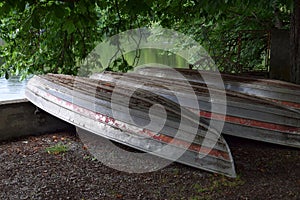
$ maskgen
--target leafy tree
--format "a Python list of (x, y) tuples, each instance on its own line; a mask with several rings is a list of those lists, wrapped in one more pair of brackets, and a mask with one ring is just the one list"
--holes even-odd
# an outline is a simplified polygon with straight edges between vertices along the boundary
[(76, 63), (86, 57), (90, 51), (94, 48), (95, 44), (100, 41), (106, 36), (113, 35), (125, 30), (139, 26), (143, 26), (149, 23), (147, 11), (147, 4), (142, 1), (129, 1), (125, 4), (119, 1), (72, 0), (50, 1), (42, 0), (36, 1), (30, 0), (18, 1), (11, 0), (0, 3), (0, 38), (4, 39), (7, 43), (1, 49), (1, 56), (5, 63), (0, 69), (0, 75), (5, 74), (20, 74), (24, 75), (32, 73), (45, 73), (50, 72), (59, 73), (76, 74), (77, 70)]
[(98, 31), (97, 26), (98, 14), (94, 7), (95, 2), (87, 0), (82, 0), (77, 3), (70, 1), (63, 2), (59, 1), (6, 1), (1, 8), (2, 18), (0, 26), (1, 33), (1, 37), (7, 42), (2, 49), (2, 56), (6, 63), (1, 67), (2, 72), (25, 75), (29, 73), (45, 73), (50, 72), (76, 74), (75, 62), (85, 57), (89, 52), (98, 38)]
[[(284, 29), (289, 29), (291, 24), (292, 73), (294, 82), (300, 83), (299, 71), (300, 67), (299, 37), (300, 11), (299, 0), (261, 0), (257, 1), (243, 0), (218, 0), (212, 1), (204, 0), (85, 0), (9, 0), (0, 3), (0, 36), (7, 42), (1, 49), (1, 56), (5, 62), (0, 68), (0, 75), (7, 73), (15, 74), (42, 73), (50, 72), (76, 74), (78, 69), (76, 63), (85, 58), (94, 47), (96, 43), (102, 41), (105, 37), (110, 36), (129, 29), (146, 26), (150, 26), (154, 23), (188, 34), (205, 46), (215, 58), (221, 70), (232, 72), (240, 72), (238, 66), (247, 66), (249, 69), (260, 65), (264, 50), (264, 36), (255, 38), (252, 34), (241, 32), (245, 30), (268, 30), (273, 28)], [(120, 63), (118, 59), (114, 64), (122, 67), (111, 66), (120, 70), (132, 68), (124, 60)], [(238, 38), (243, 37), (243, 49), (239, 49)]]
[[(248, 1), (232, 0), (230, 1), (218, 0), (213, 2), (200, 1), (189, 1), (189, 4), (184, 4), (183, 8), (177, 11), (178, 15), (177, 21), (175, 28), (185, 33), (191, 34), (197, 40), (207, 48), (221, 70), (230, 73), (237, 73), (241, 72), (241, 68), (251, 70), (259, 68), (263, 69), (267, 67), (262, 65), (262, 61), (268, 56), (267, 52), (269, 35), (268, 30), (275, 29), (289, 29), (290, 11), (291, 2), (285, 1)], [(185, 13), (193, 13), (188, 15)]]

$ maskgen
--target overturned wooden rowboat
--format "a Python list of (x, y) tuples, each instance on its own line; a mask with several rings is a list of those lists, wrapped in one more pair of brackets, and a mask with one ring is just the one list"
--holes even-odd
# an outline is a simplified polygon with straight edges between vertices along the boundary
[[(275, 102), (284, 106), (291, 107), (289, 108), (300, 110), (300, 86), (295, 84), (277, 80), (259, 78), (240, 76), (231, 75), (227, 74), (221, 74), (221, 77), (224, 83), (225, 89), (228, 91), (232, 91), (257, 97), (263, 98), (263, 99)], [(184, 79), (191, 82), (195, 82), (201, 84), (206, 84), (213, 85), (219, 87), (219, 82), (220, 74), (212, 71), (195, 70), (178, 68), (169, 69), (169, 68), (147, 67), (136, 69), (136, 73), (137, 73), (149, 76), (169, 78), (170, 79), (181, 79), (182, 77), (178, 76), (178, 72), (183, 75)], [(205, 79), (204, 77), (210, 77)]]
[[(258, 98), (254, 98), (250, 96), (241, 94), (234, 92), (227, 91), (227, 101), (223, 102), (216, 99), (211, 99), (209, 91), (205, 86), (194, 82), (184, 83), (172, 79), (164, 78), (151, 77), (133, 73), (127, 73), (126, 75), (119, 73), (105, 72), (100, 74), (96, 74), (91, 77), (92, 78), (115, 82), (121, 87), (123, 86), (150, 91), (156, 94), (164, 97), (174, 102), (177, 102), (177, 97), (183, 99), (185, 103), (184, 107), (196, 113), (204, 119), (211, 120), (225, 120), (223, 131), (224, 134), (278, 144), (300, 148), (300, 114), (296, 111), (285, 106)], [(224, 106), (226, 102), (227, 110), (226, 115), (223, 113), (216, 110), (212, 113), (211, 108), (211, 102), (220, 106)], [(191, 94), (187, 87), (191, 87), (197, 96), (198, 104), (190, 103), (193, 94)], [(224, 92), (214, 88), (214, 93), (220, 93)]]
[[(35, 76), (29, 82), (26, 89), (25, 94), (28, 99), (37, 106), (53, 115), (70, 123), (80, 128), (100, 136), (167, 159), (172, 159), (172, 152), (159, 151), (166, 146), (169, 146), (171, 151), (183, 150), (183, 154), (177, 161), (184, 164), (209, 171), (223, 174), (232, 177), (236, 176), (233, 160), (230, 151), (226, 142), (222, 136), (214, 130), (210, 128), (205, 120), (195, 121), (196, 115), (188, 110), (180, 108), (178, 104), (163, 97), (146, 90), (141, 90), (137, 93), (130, 94), (130, 105), (122, 99), (129, 99), (130, 88), (125, 87), (118, 93), (119, 97), (115, 102), (114, 112), (119, 113), (115, 116), (112, 110), (112, 98), (115, 82), (69, 76), (65, 75), (56, 75), (50, 74), (43, 76)], [(137, 124), (145, 124), (149, 123), (149, 110), (154, 104), (159, 104), (163, 106), (167, 114), (167, 118), (161, 130), (156, 130), (152, 127), (146, 128), (141, 127)], [(156, 116), (158, 125), (161, 122), (160, 117), (163, 113), (157, 112), (153, 114)], [(192, 129), (179, 127), (180, 123), (184, 123), (184, 127), (190, 127), (197, 126), (195, 134)], [(130, 110), (130, 116), (124, 110)], [(178, 137), (178, 132), (182, 133)], [(215, 144), (213, 147), (209, 144)]]

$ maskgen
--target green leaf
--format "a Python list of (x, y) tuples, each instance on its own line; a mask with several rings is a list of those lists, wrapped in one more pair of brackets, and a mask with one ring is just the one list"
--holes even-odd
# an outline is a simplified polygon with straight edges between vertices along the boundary
[(67, 12), (66, 13), (66, 9), (60, 6), (55, 6), (54, 9), (54, 13), (57, 18), (63, 18)]
[(84, 1), (80, 1), (78, 7), (79, 13), (85, 14), (87, 11), (86, 2)]
[(76, 27), (72, 21), (70, 20), (66, 21), (66, 22), (63, 26), (63, 30), (68, 32), (69, 35), (76, 31)]
[(38, 9), (34, 9), (33, 12), (33, 14), (31, 16), (32, 22), (32, 26), (37, 29), (40, 29), (40, 17), (38, 11)]
[(17, 5), (17, 8), (19, 12), (23, 12), (26, 6), (26, 1), (22, 0), (24, 1), (19, 1)]

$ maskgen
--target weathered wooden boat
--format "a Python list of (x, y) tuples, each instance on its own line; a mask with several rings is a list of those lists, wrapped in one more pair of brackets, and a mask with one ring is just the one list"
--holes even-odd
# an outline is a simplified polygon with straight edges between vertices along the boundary
[[(125, 77), (120, 73), (105, 72), (100, 74), (96, 74), (91, 77), (92, 78), (115, 82), (122, 87), (122, 85), (129, 87), (143, 89), (164, 97), (175, 102), (177, 101), (177, 97), (183, 98), (185, 103), (184, 107), (199, 114), (203, 119), (221, 120), (225, 120), (225, 124), (222, 133), (230, 135), (251, 139), (278, 144), (300, 148), (300, 113), (285, 106), (258, 98), (254, 98), (250, 96), (228, 91), (226, 92), (227, 100), (226, 102), (220, 101), (217, 99), (211, 99), (209, 91), (206, 87), (201, 84), (195, 82), (191, 82), (187, 85), (177, 80), (147, 76), (133, 73), (127, 73)], [(211, 108), (211, 102), (223, 106), (226, 104), (227, 108), (226, 116), (225, 114), (216, 110), (212, 113)], [(192, 95), (187, 88), (190, 84), (198, 98), (198, 106), (192, 103), (189, 103)], [(222, 94), (223, 91), (216, 89), (210, 89), (217, 93)]]
[[(291, 108), (300, 110), (300, 86), (295, 84), (290, 83), (278, 80), (275, 80), (259, 78), (242, 76), (238, 76), (226, 74), (221, 74), (224, 84), (226, 90), (236, 92), (262, 98), (266, 100), (272, 101), (282, 105), (287, 106)], [(175, 73), (181, 73), (185, 79), (191, 82), (196, 82), (202, 84), (206, 84), (213, 85), (217, 87), (220, 82), (218, 81), (220, 77), (219, 73), (211, 71), (195, 70), (178, 68), (172, 69), (168, 68), (148, 67), (140, 68), (135, 72), (143, 75), (161, 77), (173, 79), (180, 79), (182, 78)], [(203, 77), (209, 77), (204, 81)]]
[[(79, 128), (100, 136), (167, 159), (173, 160), (173, 152), (184, 152), (177, 160), (178, 162), (201, 169), (222, 174), (232, 177), (236, 176), (232, 157), (227, 144), (223, 137), (213, 129), (209, 127), (205, 120), (196, 120), (196, 115), (188, 110), (180, 108), (178, 104), (163, 97), (146, 90), (141, 90), (137, 93), (130, 94), (131, 89), (124, 85), (123, 89), (117, 92), (119, 96), (114, 103), (118, 106), (112, 108), (113, 94), (115, 87), (115, 83), (111, 81), (96, 80), (71, 76), (50, 74), (42, 76), (34, 76), (28, 83), (25, 93), (26, 97), (33, 103), (40, 108), (61, 119), (75, 125)], [(164, 120), (159, 118), (164, 114), (158, 110), (154, 114), (157, 119), (157, 126), (163, 125), (162, 130), (155, 130), (156, 128), (151, 126), (146, 128), (140, 127), (138, 124), (144, 125), (149, 123), (149, 109), (156, 104), (163, 105), (168, 117)], [(124, 99), (130, 98), (129, 106)], [(161, 150), (168, 145), (169, 151)], [(124, 110), (129, 109), (130, 116)], [(192, 127), (196, 127), (195, 134)], [(118, 114), (116, 116), (113, 111)]]

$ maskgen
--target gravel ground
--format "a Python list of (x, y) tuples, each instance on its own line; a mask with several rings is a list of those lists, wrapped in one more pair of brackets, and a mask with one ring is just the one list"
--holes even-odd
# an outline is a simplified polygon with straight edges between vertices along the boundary
[(86, 148), (74, 133), (57, 133), (34, 137), (21, 138), (14, 141), (0, 142), (0, 199), (103, 199), (300, 199), (300, 150), (231, 137), (226, 137), (234, 157), (238, 178), (234, 179), (210, 173), (176, 163), (156, 172), (141, 174), (131, 174), (115, 170), (105, 166), (91, 156)]

